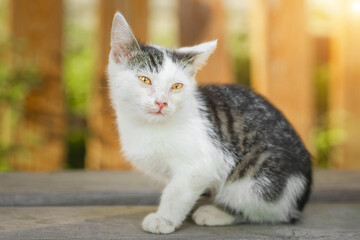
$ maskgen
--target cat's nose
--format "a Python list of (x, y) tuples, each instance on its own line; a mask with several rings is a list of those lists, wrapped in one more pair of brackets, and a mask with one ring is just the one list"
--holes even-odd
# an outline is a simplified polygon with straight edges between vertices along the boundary
[(159, 106), (159, 111), (160, 111), (169, 104), (165, 103), (167, 102), (161, 102), (155, 101), (155, 104)]

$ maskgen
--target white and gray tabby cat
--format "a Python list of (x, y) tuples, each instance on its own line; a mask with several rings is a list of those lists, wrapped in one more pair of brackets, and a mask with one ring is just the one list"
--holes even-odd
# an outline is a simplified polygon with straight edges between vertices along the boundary
[(178, 229), (201, 195), (206, 192), (211, 193), (212, 204), (200, 207), (191, 215), (196, 224), (211, 226), (226, 225), (244, 222), (292, 222), (297, 220), (309, 197), (312, 179), (311, 157), (299, 137), (284, 116), (273, 106), (262, 97), (248, 89), (235, 85), (213, 85), (198, 87), (195, 80), (196, 73), (204, 64), (216, 47), (217, 41), (207, 42), (199, 45), (172, 50), (157, 46), (140, 44), (136, 39), (126, 21), (120, 13), (116, 13), (113, 22), (111, 37), (111, 47), (108, 69), (111, 101), (116, 112), (118, 130), (125, 155), (136, 167), (154, 176), (164, 179), (167, 183), (162, 195), (158, 210), (146, 216), (142, 223), (143, 230), (154, 233), (170, 233)]

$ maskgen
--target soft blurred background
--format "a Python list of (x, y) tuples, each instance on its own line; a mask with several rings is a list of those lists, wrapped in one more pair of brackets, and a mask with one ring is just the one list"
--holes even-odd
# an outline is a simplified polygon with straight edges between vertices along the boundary
[(65, 169), (131, 169), (119, 152), (120, 147), (114, 125), (114, 114), (109, 102), (105, 71), (109, 49), (111, 21), (116, 10), (125, 15), (137, 37), (142, 41), (172, 47), (191, 45), (215, 39), (219, 39), (219, 46), (205, 68), (198, 73), (199, 84), (236, 82), (253, 88), (265, 96), (285, 114), (295, 127), (314, 156), (314, 165), (323, 168), (360, 169), (360, 0), (171, 0), (16, 0), (0, 0), (0, 171), (18, 170), (23, 171), (53, 171)]

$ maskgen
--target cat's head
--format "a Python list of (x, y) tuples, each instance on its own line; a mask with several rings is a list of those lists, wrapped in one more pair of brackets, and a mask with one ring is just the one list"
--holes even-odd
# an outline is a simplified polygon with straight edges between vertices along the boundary
[(186, 47), (174, 50), (152, 45), (143, 45), (137, 41), (125, 19), (120, 13), (116, 13), (114, 17), (111, 35), (111, 47), (108, 70), (111, 97), (115, 108), (118, 108), (126, 114), (139, 119), (152, 122), (161, 122), (177, 114), (187, 110), (191, 105), (194, 98), (196, 84), (195, 79), (196, 72), (205, 64), (207, 59), (216, 48), (217, 42), (215, 41), (205, 43), (190, 47)]

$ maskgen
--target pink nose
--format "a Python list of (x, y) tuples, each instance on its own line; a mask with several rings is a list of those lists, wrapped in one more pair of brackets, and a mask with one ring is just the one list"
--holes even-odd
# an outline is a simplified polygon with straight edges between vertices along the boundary
[(155, 104), (159, 106), (159, 111), (160, 113), (162, 109), (167, 106), (167, 103), (165, 102), (161, 102), (155, 101)]

